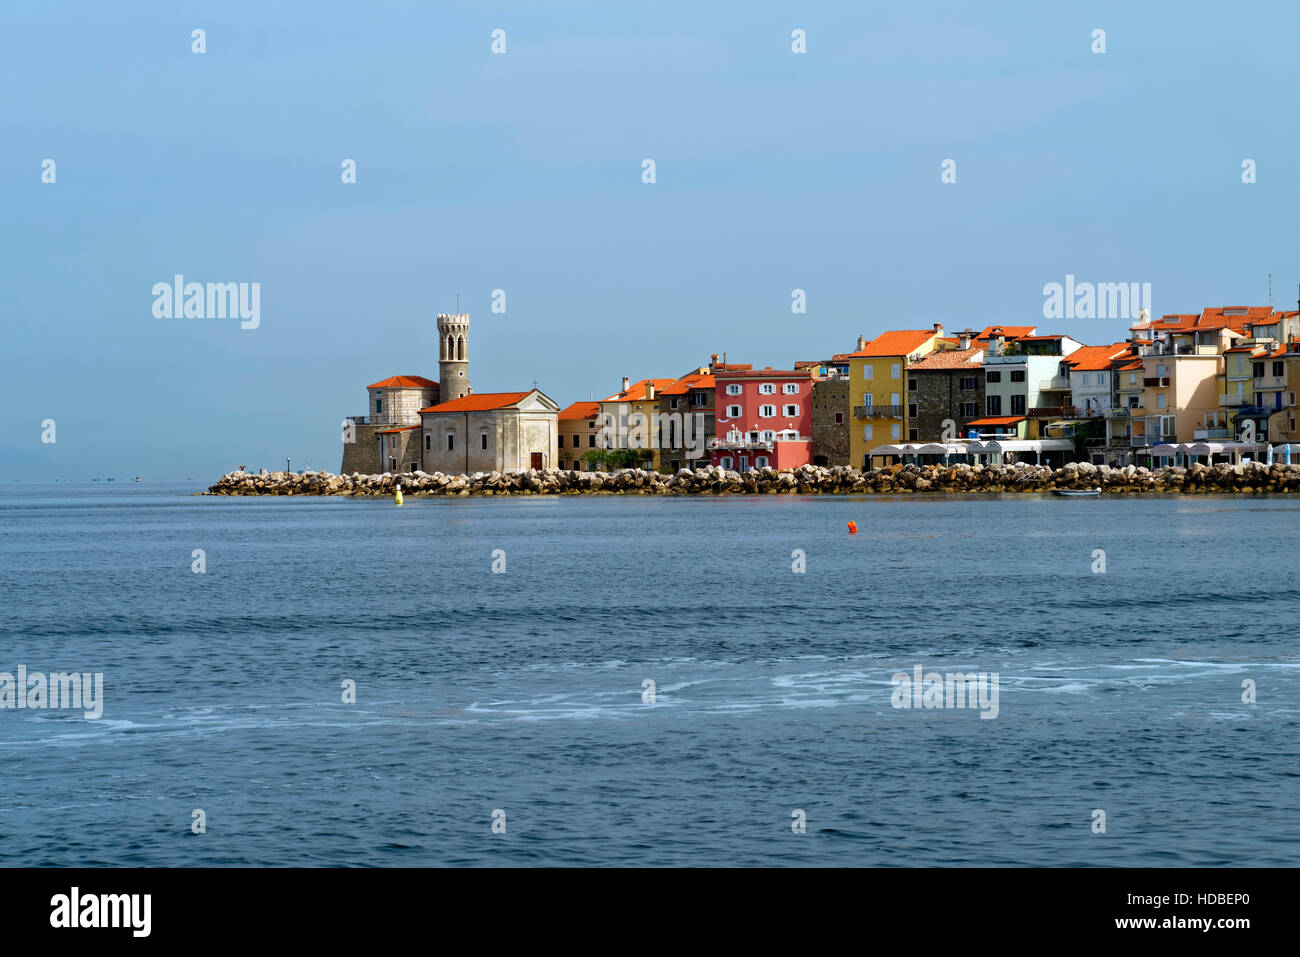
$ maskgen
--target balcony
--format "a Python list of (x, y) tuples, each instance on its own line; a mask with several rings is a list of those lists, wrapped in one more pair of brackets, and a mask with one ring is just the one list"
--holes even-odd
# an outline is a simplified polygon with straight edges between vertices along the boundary
[(1061, 391), (1070, 389), (1069, 377), (1060, 375), (1050, 378), (1045, 378), (1040, 380), (1038, 386), (1039, 391)]
[(1056, 417), (1075, 418), (1080, 417), (1081, 413), (1077, 407), (1071, 406), (1038, 406), (1028, 409), (1027, 414), (1030, 418)]
[(709, 440), (708, 448), (712, 450), (744, 450), (751, 449), (772, 451), (774, 444), (787, 441), (811, 442), (812, 440), (809, 436), (799, 435), (791, 437), (785, 437), (778, 435), (768, 441), (751, 441), (747, 439), (730, 440), (725, 438), (714, 438)]
[(1143, 385), (1148, 388), (1155, 387), (1169, 387), (1169, 376), (1161, 377), (1143, 377)]
[(1129, 418), (1129, 409), (1122, 407), (1115, 407), (1110, 409), (1106, 410), (1105, 415), (1108, 418)]
[(1277, 390), (1286, 388), (1286, 376), (1256, 376), (1254, 379), (1254, 389), (1257, 391)]
[(1234, 407), (1246, 405), (1246, 396), (1239, 394), (1221, 394), (1218, 398), (1218, 405), (1221, 407)]
[(1232, 430), (1216, 428), (1214, 429), (1204, 429), (1194, 430), (1192, 438), (1196, 441), (1225, 440), (1231, 439), (1233, 436)]
[(870, 406), (854, 406), (853, 413), (856, 418), (901, 418), (905, 407), (901, 405), (872, 405)]
[(356, 415), (344, 417), (349, 420), (355, 425), (366, 425), (371, 424), (367, 415), (354, 416)]

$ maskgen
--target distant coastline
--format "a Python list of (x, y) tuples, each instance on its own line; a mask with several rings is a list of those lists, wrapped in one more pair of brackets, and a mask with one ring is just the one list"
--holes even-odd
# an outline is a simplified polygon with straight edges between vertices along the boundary
[(767, 468), (742, 473), (711, 467), (668, 474), (640, 469), (625, 469), (611, 472), (543, 470), (508, 473), (480, 472), (469, 475), (415, 472), (341, 476), (325, 472), (227, 473), (205, 494), (233, 496), (288, 495), (331, 495), (392, 498), (400, 486), (404, 496), (623, 494), (682, 495), (733, 494), (935, 494), (1009, 492), (1038, 493), (1099, 488), (1105, 494), (1160, 493), (1300, 493), (1300, 465), (1253, 463), (1179, 466), (1154, 469), (1072, 463), (1060, 468), (1033, 465), (953, 466), (898, 465), (865, 471), (845, 466), (825, 467), (809, 466), (783, 471)]

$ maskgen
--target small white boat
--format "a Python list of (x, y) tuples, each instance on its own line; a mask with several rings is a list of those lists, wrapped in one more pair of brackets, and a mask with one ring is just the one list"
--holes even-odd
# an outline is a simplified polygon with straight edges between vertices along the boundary
[(1098, 497), (1101, 493), (1101, 487), (1093, 489), (1077, 490), (1053, 489), (1051, 494), (1061, 497)]

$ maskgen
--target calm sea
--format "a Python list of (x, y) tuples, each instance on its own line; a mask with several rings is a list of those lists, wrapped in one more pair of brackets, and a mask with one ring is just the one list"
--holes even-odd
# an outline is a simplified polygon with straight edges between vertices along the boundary
[[(1300, 862), (1300, 498), (809, 497), (408, 499), (403, 507), (372, 499), (192, 497), (188, 486), (10, 485), (0, 491), (0, 672), (103, 672), (103, 718), (56, 710), (0, 710), (0, 865), (1294, 865)], [(923, 671), (997, 674), (1000, 706), (993, 720), (970, 708), (893, 708), (891, 676)], [(196, 809), (204, 812), (206, 833), (191, 833)]]

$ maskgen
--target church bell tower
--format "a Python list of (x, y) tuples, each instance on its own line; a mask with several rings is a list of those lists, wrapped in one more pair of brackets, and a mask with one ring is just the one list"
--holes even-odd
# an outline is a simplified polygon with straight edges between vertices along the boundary
[(469, 395), (470, 387), (468, 372), (468, 342), (469, 314), (437, 314), (437, 320), (440, 348), (440, 385), (439, 402), (446, 402)]

